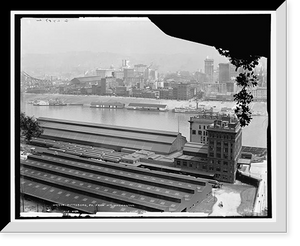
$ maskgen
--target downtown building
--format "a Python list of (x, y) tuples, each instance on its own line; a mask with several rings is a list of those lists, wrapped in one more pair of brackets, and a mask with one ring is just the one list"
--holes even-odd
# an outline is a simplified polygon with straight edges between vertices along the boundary
[(231, 183), (234, 183), (236, 178), (236, 173), (238, 166), (238, 161), (240, 157), (242, 149), (242, 130), (237, 119), (229, 115), (223, 114), (208, 114), (206, 115), (201, 115), (197, 117), (191, 117), (190, 121), (191, 137), (191, 142), (186, 144), (183, 150), (183, 155), (175, 158), (174, 163), (175, 167), (191, 171), (197, 174), (213, 178), (219, 181)]
[(209, 83), (213, 83), (214, 73), (214, 60), (212, 59), (208, 59), (208, 58), (204, 60), (205, 66), (205, 68), (206, 80), (205, 82)]

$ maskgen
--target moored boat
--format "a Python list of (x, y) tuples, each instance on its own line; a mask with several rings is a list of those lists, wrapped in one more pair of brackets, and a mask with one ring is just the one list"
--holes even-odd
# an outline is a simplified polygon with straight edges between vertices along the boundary
[(39, 100), (35, 100), (33, 103), (34, 106), (49, 106), (49, 101)]
[(116, 102), (91, 102), (90, 107), (93, 108), (100, 108), (117, 109), (121, 109), (125, 108), (125, 104), (124, 103)]

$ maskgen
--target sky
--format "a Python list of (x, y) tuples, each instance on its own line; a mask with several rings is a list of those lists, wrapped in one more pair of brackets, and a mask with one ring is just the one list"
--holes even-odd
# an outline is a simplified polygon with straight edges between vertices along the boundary
[(70, 18), (66, 19), (27, 18), (23, 18), (21, 22), (21, 46), (22, 54), (34, 53), (38, 54), (81, 51), (124, 53), (128, 54), (133, 53), (139, 53), (146, 54), (153, 53), (166, 54), (183, 53), (188, 54), (197, 53), (211, 57), (218, 56), (217, 51), (212, 47), (168, 36), (164, 33), (146, 17), (136, 17), (132, 18), (128, 17), (108, 17), (106, 18)]

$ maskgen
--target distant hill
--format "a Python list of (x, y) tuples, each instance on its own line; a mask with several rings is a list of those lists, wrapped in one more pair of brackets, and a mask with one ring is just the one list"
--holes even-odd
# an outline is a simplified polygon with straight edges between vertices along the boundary
[[(21, 62), (21, 69), (31, 75), (37, 78), (47, 76), (61, 76), (70, 79), (77, 76), (82, 76), (87, 70), (89, 74), (93, 74), (96, 68), (107, 68), (112, 65), (116, 68), (120, 67), (123, 59), (129, 60), (132, 67), (136, 64), (141, 63), (149, 66), (152, 62), (152, 67), (158, 69), (158, 71), (162, 73), (180, 71), (188, 71), (193, 72), (202, 69), (204, 72), (204, 60), (207, 54), (181, 54), (177, 53), (171, 54), (132, 54), (128, 55), (106, 52), (98, 52), (82, 51), (80, 52), (70, 52), (51, 54), (23, 54)], [(215, 68), (221, 62), (227, 62), (226, 58), (221, 57), (216, 53), (215, 57), (209, 57), (215, 59)]]

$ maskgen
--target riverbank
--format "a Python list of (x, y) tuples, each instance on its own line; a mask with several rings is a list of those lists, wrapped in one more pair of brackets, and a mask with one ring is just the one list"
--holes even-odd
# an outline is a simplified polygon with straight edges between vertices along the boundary
[[(85, 106), (89, 106), (93, 102), (97, 101), (106, 102), (118, 102), (126, 104), (133, 103), (142, 103), (163, 104), (167, 105), (168, 109), (171, 110), (178, 107), (196, 107), (196, 102), (191, 100), (182, 101), (174, 100), (158, 99), (146, 98), (124, 97), (109, 96), (87, 95), (78, 95), (56, 94), (43, 94), (23, 93), (23, 99), (27, 103), (34, 100), (45, 100), (56, 99), (64, 101), (66, 103), (80, 104), (84, 104)], [(234, 101), (199, 101), (199, 105), (202, 105), (206, 107), (214, 107), (216, 111), (220, 111), (224, 107), (232, 108), (236, 105)], [(253, 102), (250, 106), (254, 112), (260, 112), (264, 115), (267, 111), (267, 102)]]

